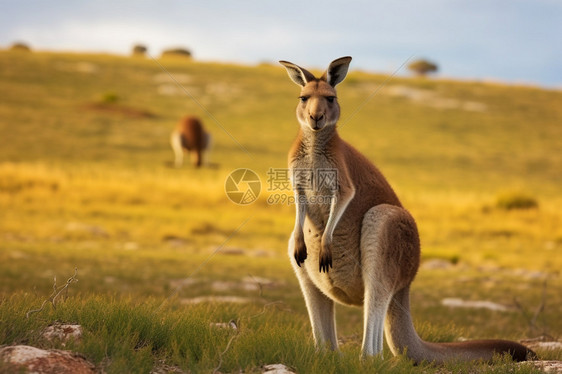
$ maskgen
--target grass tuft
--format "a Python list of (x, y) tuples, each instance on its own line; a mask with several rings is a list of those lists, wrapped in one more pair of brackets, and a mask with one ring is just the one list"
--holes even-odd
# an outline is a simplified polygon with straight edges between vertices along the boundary
[(517, 191), (513, 191), (509, 192), (505, 192), (501, 194), (497, 197), (496, 203), (496, 207), (506, 210), (529, 209), (535, 209), (539, 207), (537, 199), (530, 195), (526, 193)]
[(114, 92), (105, 92), (101, 97), (101, 103), (106, 104), (112, 104), (117, 103), (120, 99), (120, 97)]

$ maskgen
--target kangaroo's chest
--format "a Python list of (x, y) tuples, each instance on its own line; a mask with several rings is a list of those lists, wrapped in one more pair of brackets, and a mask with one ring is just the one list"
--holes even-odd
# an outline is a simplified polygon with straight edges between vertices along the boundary
[(305, 192), (308, 195), (325, 194), (329, 194), (337, 187), (338, 175), (339, 174), (336, 164), (326, 155), (306, 155), (294, 161), (291, 166), (291, 170), (293, 187)]
[(294, 161), (291, 167), (291, 172), (293, 188), (298, 191), (298, 204), (305, 204), (306, 208), (306, 217), (310, 224), (310, 231), (321, 237), (330, 213), (330, 206), (337, 193), (338, 175), (338, 171), (335, 165), (326, 156), (320, 155), (311, 156), (311, 154)]

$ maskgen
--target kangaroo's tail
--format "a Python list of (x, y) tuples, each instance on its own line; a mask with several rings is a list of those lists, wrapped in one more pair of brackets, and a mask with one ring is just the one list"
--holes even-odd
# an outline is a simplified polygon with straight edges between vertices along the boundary
[(537, 355), (525, 346), (516, 342), (504, 340), (478, 340), (462, 342), (444, 343), (434, 343), (423, 341), (415, 331), (410, 312), (409, 299), (409, 286), (395, 293), (388, 310), (385, 325), (385, 331), (388, 343), (394, 355), (406, 352), (407, 357), (418, 363), (422, 361), (440, 363), (452, 360), (468, 361), (477, 360), (491, 361), (494, 355), (507, 353), (516, 361), (523, 361), (535, 359)]

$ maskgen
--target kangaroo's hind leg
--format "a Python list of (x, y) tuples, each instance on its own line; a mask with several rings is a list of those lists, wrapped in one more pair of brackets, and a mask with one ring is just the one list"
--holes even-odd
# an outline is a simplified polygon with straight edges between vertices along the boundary
[(313, 332), (315, 344), (318, 349), (323, 349), (328, 345), (330, 349), (337, 350), (338, 346), (336, 333), (335, 310), (335, 302), (321, 292), (313, 283), (307, 273), (305, 268), (298, 265), (294, 257), (294, 235), (292, 235), (289, 243), (288, 254), (300, 285), (305, 301)]
[(365, 291), (364, 300), (364, 331), (362, 347), (362, 356), (382, 354), (384, 323), (386, 314), (394, 293), (406, 286), (411, 282), (416, 273), (419, 262), (419, 241), (415, 224), (408, 212), (399, 207), (383, 204), (372, 208), (364, 215), (361, 238), (361, 256), (362, 272)]
[(177, 169), (183, 165), (183, 152), (184, 152), (182, 144), (182, 136), (180, 132), (174, 131), (171, 135), (170, 140), (170, 144), (172, 148), (174, 155), (175, 159), (174, 160), (174, 165)]

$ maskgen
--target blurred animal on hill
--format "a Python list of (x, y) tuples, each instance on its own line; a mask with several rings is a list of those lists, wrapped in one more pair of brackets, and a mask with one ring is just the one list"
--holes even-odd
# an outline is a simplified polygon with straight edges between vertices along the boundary
[(171, 135), (170, 140), (171, 146), (175, 156), (174, 164), (177, 169), (183, 165), (184, 151), (190, 154), (193, 165), (198, 168), (202, 166), (203, 162), (203, 153), (209, 149), (212, 140), (212, 136), (205, 129), (201, 120), (194, 116), (185, 116), (179, 121)]

